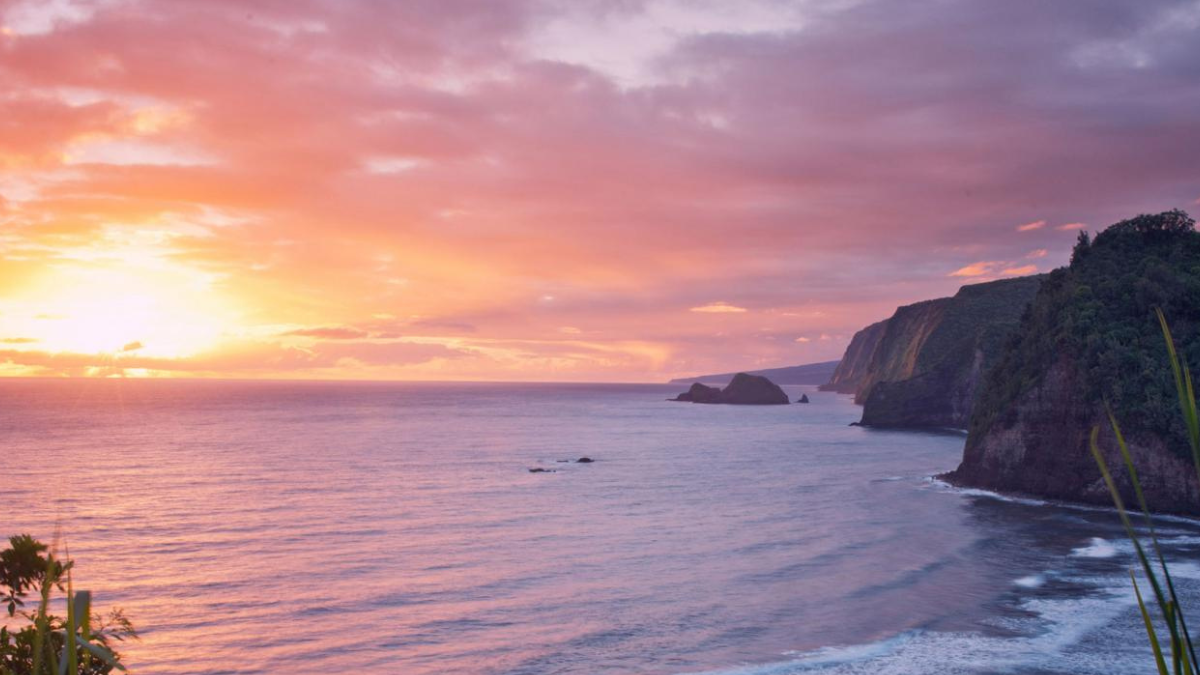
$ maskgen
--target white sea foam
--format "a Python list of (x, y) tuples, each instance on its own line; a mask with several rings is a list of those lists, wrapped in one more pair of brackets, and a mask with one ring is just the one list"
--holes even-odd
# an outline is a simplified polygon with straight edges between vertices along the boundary
[(1024, 588), (1037, 588), (1043, 586), (1047, 580), (1043, 574), (1036, 574), (1019, 578), (1014, 581), (1014, 585)]
[[(977, 488), (972, 488), (956, 486), (934, 476), (928, 476), (925, 481), (935, 488), (958, 494), (1032, 506), (1045, 506), (1078, 511), (1101, 513), (1116, 513), (1116, 509), (1112, 507), (1084, 504), (1008, 494)], [(1171, 514), (1153, 513), (1154, 522), (1170, 522), (1191, 525), (1200, 525), (1200, 517)]]
[(1072, 550), (1071, 555), (1075, 557), (1094, 558), (1110, 558), (1116, 556), (1119, 552), (1116, 546), (1107, 540), (1098, 537), (1094, 537), (1089, 540), (1088, 545), (1076, 548)]
[(1133, 596), (1126, 577), (1099, 579), (1106, 585), (1085, 597), (1031, 597), (1020, 603), (1020, 608), (1031, 614), (1004, 621), (1004, 627), (1015, 631), (1020, 637), (991, 636), (982, 633), (915, 631), (873, 643), (823, 649), (797, 654), (789, 661), (712, 672), (708, 675), (797, 675), (808, 673), (831, 675), (928, 675), (932, 673), (955, 675), (972, 675), (977, 673), (1029, 669), (1069, 672), (1079, 675), (1108, 675), (1114, 672), (1141, 672), (1150, 656), (1148, 648), (1142, 653), (1136, 649), (1114, 653), (1085, 646), (1091, 641), (1108, 640), (1112, 631), (1123, 631), (1122, 620), (1136, 611)]

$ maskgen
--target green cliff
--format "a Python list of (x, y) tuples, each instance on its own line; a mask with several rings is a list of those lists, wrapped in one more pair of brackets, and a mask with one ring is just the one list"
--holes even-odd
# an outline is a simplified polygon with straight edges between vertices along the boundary
[(1195, 366), (1200, 361), (1200, 239), (1188, 214), (1175, 211), (1115, 223), (1092, 240), (1082, 233), (1069, 266), (1050, 273), (986, 380), (972, 418), (962, 464), (946, 477), (959, 484), (1110, 505), (1111, 501), (1087, 445), (1092, 426), (1102, 427), (1101, 446), (1111, 467), (1121, 467), (1105, 420), (1104, 405), (1108, 401), (1127, 436), (1149, 501), (1158, 510), (1197, 512), (1200, 496), (1190, 459), (1163, 339), (1153, 311), (1161, 307), (1171, 322), (1182, 357)]
[[(879, 351), (875, 379), (861, 395), (864, 408), (862, 424), (875, 426), (938, 427), (966, 428), (985, 373), (995, 363), (1008, 337), (1017, 327), (1023, 313), (1045, 278), (1039, 275), (964, 286), (954, 297), (901, 308), (890, 322)], [(892, 330), (906, 309), (911, 317), (901, 325), (904, 330)]]
[(902, 427), (966, 427), (984, 372), (992, 365), (1008, 335), (1015, 329), (1025, 308), (1032, 299), (1044, 277), (1034, 276), (963, 286), (954, 297), (931, 300), (900, 307), (891, 318), (868, 327), (856, 334), (833, 377), (822, 389), (855, 394), (855, 401), (864, 405), (862, 425)]

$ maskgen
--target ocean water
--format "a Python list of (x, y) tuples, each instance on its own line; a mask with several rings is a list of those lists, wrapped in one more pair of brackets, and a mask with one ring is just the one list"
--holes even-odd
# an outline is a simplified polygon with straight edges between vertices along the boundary
[[(77, 562), (76, 586), (93, 590), (100, 606), (122, 606), (144, 636), (123, 648), (134, 673), (167, 675), (237, 673), (567, 674), (1018, 673), (1030, 675), (1152, 672), (1152, 667), (1127, 577), (1133, 560), (1112, 513), (948, 488), (929, 477), (956, 466), (965, 439), (961, 434), (881, 431), (848, 426), (860, 412), (846, 397), (790, 386), (793, 397), (807, 391), (812, 404), (763, 407), (702, 406), (664, 401), (680, 387), (635, 385), (381, 384), (0, 380), (0, 535), (28, 532), (66, 547)], [(1175, 518), (1162, 524), (1184, 596), (1200, 606), (1200, 526)]]

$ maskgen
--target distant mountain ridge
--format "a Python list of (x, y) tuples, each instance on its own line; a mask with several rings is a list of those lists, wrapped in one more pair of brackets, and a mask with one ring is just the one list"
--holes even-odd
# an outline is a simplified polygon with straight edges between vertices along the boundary
[(738, 372), (767, 377), (774, 383), (784, 385), (818, 385), (828, 382), (840, 361), (828, 361), (817, 363), (775, 368), (734, 372), (673, 379), (669, 384), (686, 384), (694, 382), (699, 382), (719, 384), (729, 384)]

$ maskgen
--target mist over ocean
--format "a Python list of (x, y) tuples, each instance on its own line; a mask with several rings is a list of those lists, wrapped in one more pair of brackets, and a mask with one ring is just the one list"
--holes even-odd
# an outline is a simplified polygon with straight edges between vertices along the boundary
[[(957, 464), (965, 437), (958, 433), (890, 432), (848, 426), (861, 412), (847, 397), (792, 386), (812, 399), (810, 406), (706, 406), (666, 402), (681, 387), (648, 385), (383, 384), (97, 380), (0, 380), (0, 529), (66, 545), (79, 566), (75, 587), (93, 589), (99, 607), (123, 606), (144, 637), (122, 648), (135, 674), (235, 673), (574, 674), (629, 673), (1135, 673), (1152, 665), (1126, 571), (1134, 561), (1112, 513), (950, 489), (928, 478)], [(1179, 518), (1163, 524), (1185, 605), (1199, 601), (1198, 526)]]

